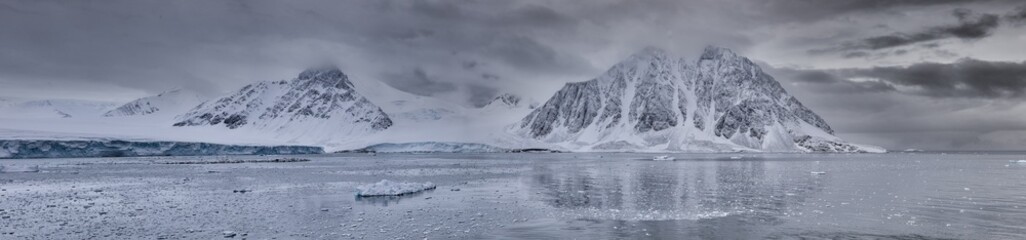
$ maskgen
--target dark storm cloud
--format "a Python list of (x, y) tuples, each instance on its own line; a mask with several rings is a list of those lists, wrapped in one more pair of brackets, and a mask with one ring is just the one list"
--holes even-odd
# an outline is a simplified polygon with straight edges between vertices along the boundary
[(429, 77), (423, 69), (418, 68), (410, 72), (397, 73), (387, 74), (382, 78), (385, 83), (397, 89), (407, 92), (423, 96), (430, 96), (441, 93), (450, 92), (456, 90), (455, 84), (448, 82), (437, 81)]
[(970, 98), (1005, 99), (1026, 97), (1026, 62), (993, 62), (966, 58), (953, 63), (921, 63), (899, 67), (882, 67), (824, 70), (773, 69), (772, 71), (779, 74), (783, 78), (797, 83), (808, 84), (817, 90), (840, 93), (881, 92), (893, 91), (936, 98)]
[(849, 58), (854, 57), (867, 56), (864, 50), (878, 50), (911, 45), (913, 44), (934, 41), (943, 39), (954, 38), (965, 40), (976, 40), (990, 36), (995, 29), (999, 26), (999, 16), (995, 14), (978, 14), (966, 9), (959, 9), (952, 10), (952, 15), (958, 19), (958, 24), (946, 26), (932, 27), (919, 32), (909, 33), (903, 33), (899, 32), (888, 35), (871, 37), (851, 42), (846, 42), (836, 47), (821, 49), (813, 49), (808, 52), (812, 54), (819, 54), (837, 52), (844, 52), (844, 56)]

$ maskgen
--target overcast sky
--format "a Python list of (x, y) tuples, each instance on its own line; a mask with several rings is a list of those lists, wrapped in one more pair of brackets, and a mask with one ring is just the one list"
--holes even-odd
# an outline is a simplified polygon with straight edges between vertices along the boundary
[(338, 64), (356, 83), (378, 81), (416, 95), (433, 96), (470, 105), (484, 101), (504, 91), (544, 100), (566, 82), (590, 80), (624, 57), (647, 46), (656, 46), (693, 60), (705, 45), (726, 46), (760, 63), (793, 94), (828, 121), (842, 138), (892, 148), (1026, 150), (1026, 7), (1026, 2), (1015, 0), (968, 1), (950, 0), (601, 0), (576, 1), (546, 0), (497, 1), (473, 0), (395, 1), (382, 0), (196, 1), (137, 0), (78, 1), (0, 0), (0, 97), (36, 99), (63, 98), (121, 102), (182, 87), (215, 96), (256, 81), (290, 79), (305, 67), (328, 63)]

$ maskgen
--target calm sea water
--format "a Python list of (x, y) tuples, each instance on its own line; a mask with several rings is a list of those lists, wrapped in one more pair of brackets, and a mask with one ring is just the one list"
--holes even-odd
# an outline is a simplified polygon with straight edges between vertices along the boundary
[[(1026, 239), (1026, 163), (1013, 162), (1026, 157), (1024, 153), (894, 153), (878, 154), (671, 154), (677, 161), (651, 161), (656, 154), (360, 154), (303, 156), (310, 162), (207, 164), (162, 164), (169, 162), (208, 162), (225, 158), (205, 157), (0, 160), (0, 239), (207, 239), (229, 237), (263, 239), (669, 239)], [(437, 183), (438, 189), (400, 197), (356, 198), (355, 187), (382, 180)], [(273, 157), (227, 157), (231, 159), (255, 160)]]

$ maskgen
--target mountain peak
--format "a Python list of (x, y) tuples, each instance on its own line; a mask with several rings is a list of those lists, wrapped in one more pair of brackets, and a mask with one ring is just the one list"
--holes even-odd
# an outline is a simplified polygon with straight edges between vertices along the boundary
[(315, 79), (344, 79), (348, 77), (338, 68), (334, 66), (321, 66), (323, 67), (309, 68), (305, 70), (299, 74), (298, 79), (302, 80)]
[(661, 48), (656, 47), (652, 46), (648, 46), (631, 55), (630, 59), (664, 59), (671, 55), (667, 51)]
[(728, 59), (735, 58), (739, 57), (735, 52), (727, 48), (712, 45), (708, 45), (704, 50), (702, 55), (699, 59)]

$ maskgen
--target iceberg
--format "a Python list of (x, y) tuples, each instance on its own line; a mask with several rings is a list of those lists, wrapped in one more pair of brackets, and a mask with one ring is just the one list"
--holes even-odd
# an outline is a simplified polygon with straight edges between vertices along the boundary
[(420, 192), (428, 190), (432, 190), (436, 188), (436, 185), (430, 182), (421, 183), (405, 182), (394, 182), (387, 180), (382, 180), (376, 183), (358, 186), (356, 196), (361, 197), (388, 196), (398, 196)]
[(676, 158), (669, 156), (665, 156), (665, 155), (663, 156), (657, 156), (652, 159), (655, 161), (674, 161), (675, 159)]

